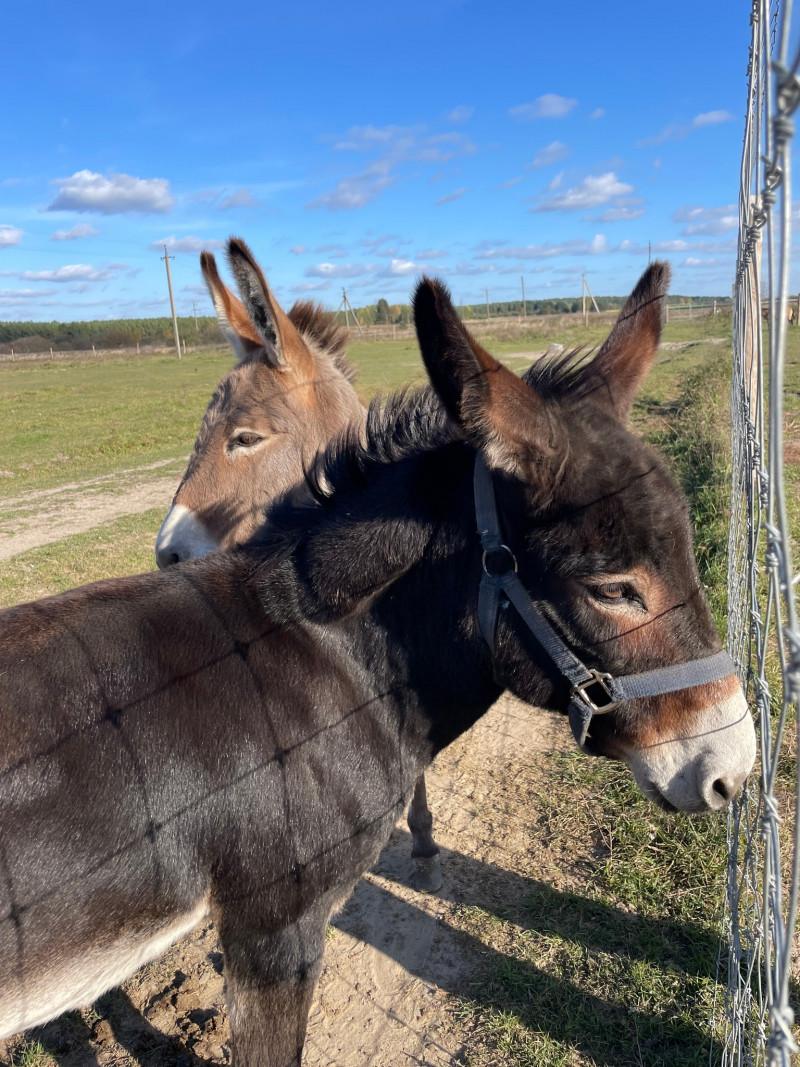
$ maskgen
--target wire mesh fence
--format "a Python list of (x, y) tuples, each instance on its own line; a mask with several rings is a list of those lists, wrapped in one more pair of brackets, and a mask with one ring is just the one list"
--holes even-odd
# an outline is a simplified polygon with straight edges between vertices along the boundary
[[(721, 1056), (724, 1067), (787, 1067), (797, 1049), (790, 1003), (793, 934), (796, 926), (800, 853), (796, 834), (798, 797), (796, 732), (800, 674), (800, 632), (796, 610), (799, 575), (795, 572), (784, 469), (784, 402), (792, 217), (790, 151), (794, 129), (792, 117), (800, 100), (800, 52), (789, 57), (794, 38), (791, 1), (753, 0), (747, 102), (739, 200), (739, 239), (733, 315), (734, 349), (731, 399), (733, 466), (728, 585), (729, 615), (728, 642), (757, 718), (760, 737), (760, 773), (734, 805), (729, 822), (729, 857), (726, 927), (728, 958)], [(768, 296), (768, 315), (761, 317), (762, 284)]]

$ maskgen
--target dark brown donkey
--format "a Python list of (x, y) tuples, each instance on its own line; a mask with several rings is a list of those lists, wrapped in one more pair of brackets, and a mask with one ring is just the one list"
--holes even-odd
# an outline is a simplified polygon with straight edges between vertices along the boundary
[[(309, 479), (316, 503), (274, 507), (263, 541), (141, 576), (109, 581), (0, 612), (0, 1037), (88, 1002), (152, 957), (204, 915), (214, 916), (222, 943), (235, 1062), (241, 1067), (298, 1067), (329, 914), (379, 853), (424, 766), (484, 713), (505, 687), (532, 704), (566, 713), (587, 751), (627, 761), (644, 793), (671, 810), (723, 809), (754, 763), (753, 722), (702, 595), (684, 500), (661, 460), (624, 427), (631, 400), (656, 350), (668, 270), (654, 263), (622, 312), (626, 325), (591, 363), (536, 366), (523, 382), (485, 352), (462, 327), (443, 285), (424, 279), (415, 296), (415, 324), (433, 388), (371, 408), (363, 443), (354, 434), (328, 448)], [(254, 282), (246, 291), (256, 306), (261, 288)]]
[[(259, 288), (258, 306), (268, 314), (271, 344), (265, 345), (258, 330), (264, 329), (222, 282), (213, 254), (201, 253), (201, 268), (222, 330), (238, 359), (237, 366), (221, 380), (207, 409), (188, 466), (156, 539), (156, 559), (160, 569), (216, 551), (227, 550), (246, 542), (263, 523), (267, 509), (292, 486), (302, 493), (304, 474), (316, 453), (348, 426), (362, 434), (367, 414), (353, 387), (354, 371), (345, 358), (347, 331), (310, 301), (297, 302), (286, 315), (279, 306), (250, 250), (240, 238), (229, 239), (228, 255), (238, 286)], [(424, 776), (419, 778), (406, 816), (412, 837), (415, 887), (431, 893), (439, 889), (442, 881), (439, 849), (434, 840)]]

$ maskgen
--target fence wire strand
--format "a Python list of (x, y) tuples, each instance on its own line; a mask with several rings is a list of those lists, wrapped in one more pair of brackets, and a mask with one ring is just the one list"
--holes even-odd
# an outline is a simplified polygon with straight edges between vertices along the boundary
[[(800, 101), (800, 51), (789, 65), (792, 0), (752, 0), (747, 102), (739, 200), (739, 237), (733, 307), (733, 366), (731, 400), (733, 466), (728, 571), (728, 645), (757, 718), (760, 769), (732, 807), (728, 828), (729, 856), (725, 930), (728, 957), (723, 1019), (719, 1034), (722, 1067), (788, 1067), (798, 1049), (789, 997), (800, 872), (797, 763), (798, 698), (800, 694), (800, 638), (796, 601), (799, 576), (794, 572), (783, 468), (784, 384), (792, 214), (790, 152), (794, 130), (792, 117)], [(762, 330), (762, 283), (768, 291), (768, 329)], [(762, 257), (766, 257), (766, 277), (762, 279)]]

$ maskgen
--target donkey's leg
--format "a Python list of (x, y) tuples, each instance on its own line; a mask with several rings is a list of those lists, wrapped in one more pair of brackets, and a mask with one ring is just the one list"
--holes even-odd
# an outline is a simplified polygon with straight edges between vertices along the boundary
[(316, 905), (296, 923), (280, 931), (264, 932), (242, 922), (241, 916), (222, 922), (220, 932), (225, 959), (226, 993), (230, 1021), (234, 1067), (300, 1067), (314, 986), (320, 970), (330, 907)]
[(415, 871), (413, 879), (414, 887), (420, 891), (433, 893), (441, 889), (442, 881), (440, 851), (432, 835), (433, 818), (428, 806), (425, 778), (423, 774), (416, 780), (414, 794), (408, 810), (407, 821), (412, 834), (412, 857), (415, 862)]

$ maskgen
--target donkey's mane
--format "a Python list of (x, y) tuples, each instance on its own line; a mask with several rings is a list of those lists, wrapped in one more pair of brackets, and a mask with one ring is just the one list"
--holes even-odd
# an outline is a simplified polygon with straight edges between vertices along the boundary
[[(270, 511), (268, 524), (253, 539), (254, 543), (282, 545), (284, 551), (318, 523), (324, 523), (344, 498), (350, 507), (352, 493), (358, 494), (390, 464), (430, 452), (464, 439), (462, 433), (431, 386), (416, 389), (407, 389), (390, 394), (385, 401), (379, 396), (369, 404), (365, 428), (350, 427), (344, 430), (319, 453), (305, 473), (305, 482), (317, 505), (298, 504), (291, 492)], [(589, 352), (575, 351), (540, 360), (523, 375), (523, 379), (543, 397), (556, 404), (580, 399), (596, 388), (596, 378), (590, 372)]]
[(289, 319), (304, 339), (311, 347), (326, 353), (332, 358), (337, 369), (351, 382), (355, 379), (356, 370), (348, 360), (345, 353), (348, 337), (347, 330), (336, 319), (334, 315), (326, 311), (318, 304), (309, 300), (295, 301), (288, 314)]
[[(380, 396), (370, 402), (364, 431), (348, 428), (332, 441), (318, 456), (306, 474), (307, 484), (317, 502), (328, 505), (335, 496), (351, 487), (362, 487), (379, 468), (411, 456), (435, 450), (439, 447), (462, 439), (461, 431), (449, 417), (441, 401), (431, 386), (416, 389), (405, 389), (389, 395), (385, 402)], [(597, 380), (592, 371), (591, 352), (577, 349), (564, 354), (540, 360), (525, 372), (522, 379), (545, 399), (555, 402), (581, 400), (596, 388)]]
[(430, 451), (461, 438), (459, 428), (453, 423), (433, 389), (428, 386), (420, 389), (399, 391), (390, 395), (384, 403), (380, 396), (370, 401), (365, 428), (348, 428), (330, 443), (306, 473), (306, 482), (318, 503), (328, 504), (335, 496), (351, 487), (362, 487), (378, 469), (408, 457)]

